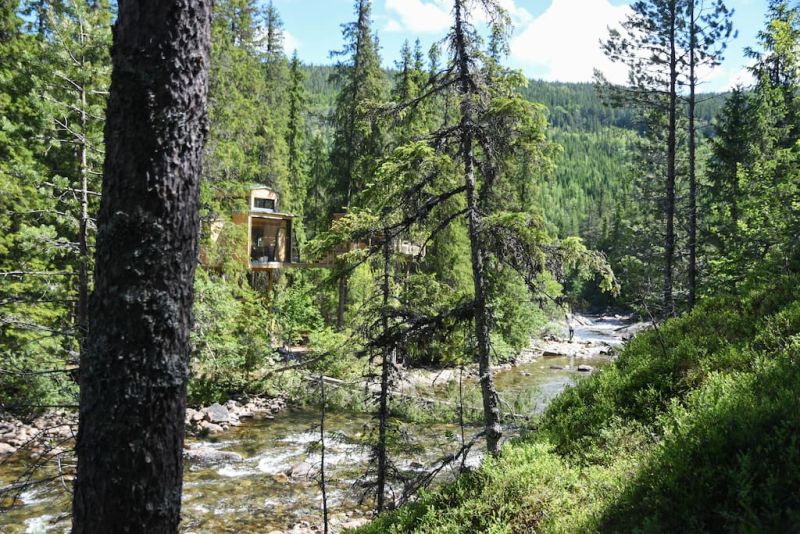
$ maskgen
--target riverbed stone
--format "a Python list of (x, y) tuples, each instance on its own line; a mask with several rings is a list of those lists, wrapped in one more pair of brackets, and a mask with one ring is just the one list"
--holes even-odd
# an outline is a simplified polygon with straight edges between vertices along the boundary
[(356, 529), (366, 525), (370, 521), (366, 518), (355, 518), (357, 519), (352, 519), (348, 521), (341, 524), (341, 528), (344, 530), (352, 529)]
[(595, 369), (591, 366), (582, 364), (577, 367), (577, 370), (580, 372), (591, 372)]
[(278, 473), (274, 475), (273, 475), (272, 479), (276, 482), (282, 484), (286, 484), (289, 482), (289, 478), (287, 474), (283, 473)]
[(205, 419), (211, 423), (221, 423), (228, 422), (230, 418), (230, 414), (226, 408), (218, 403), (215, 403), (205, 409)]

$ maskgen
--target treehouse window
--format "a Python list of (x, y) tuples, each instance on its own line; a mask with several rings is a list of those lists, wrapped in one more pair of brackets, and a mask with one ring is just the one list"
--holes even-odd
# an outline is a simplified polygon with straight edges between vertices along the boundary
[(254, 208), (257, 209), (275, 210), (275, 199), (259, 198), (254, 198)]
[(251, 264), (262, 264), (270, 262), (284, 262), (291, 261), (289, 246), (291, 229), (290, 223), (286, 220), (259, 219), (253, 218), (251, 229)]

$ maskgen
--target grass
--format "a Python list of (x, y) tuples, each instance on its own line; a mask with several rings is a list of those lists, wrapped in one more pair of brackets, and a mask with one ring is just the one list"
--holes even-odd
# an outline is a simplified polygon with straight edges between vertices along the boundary
[(627, 345), (616, 362), (558, 397), (539, 420), (539, 432), (505, 445), (502, 455), (437, 492), (423, 494), (414, 502), (363, 527), (365, 533), (402, 532), (446, 533), (465, 532), (779, 532), (800, 531), (800, 276), (782, 278), (767, 287), (747, 289), (742, 295), (708, 298), (692, 313), (664, 324), (658, 331), (645, 333)]

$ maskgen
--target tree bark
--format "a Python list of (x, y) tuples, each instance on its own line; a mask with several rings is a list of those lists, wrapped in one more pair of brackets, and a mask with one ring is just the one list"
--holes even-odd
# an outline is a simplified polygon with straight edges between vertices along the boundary
[(688, 281), (689, 285), (688, 306), (690, 310), (694, 307), (696, 298), (697, 278), (697, 192), (696, 171), (696, 87), (697, 83), (696, 74), (697, 22), (695, 18), (695, 0), (688, 0), (689, 17), (690, 21), (689, 66), (689, 92), (688, 103), (689, 137), (688, 141), (690, 182), (689, 189), (689, 264)]
[(486, 285), (485, 260), (480, 239), (480, 219), (477, 202), (476, 181), (474, 171), (474, 156), (472, 126), (472, 113), (470, 97), (472, 90), (470, 83), (469, 60), (464, 27), (464, 6), (462, 0), (455, 0), (455, 9), (456, 55), (459, 69), (461, 101), (461, 148), (464, 161), (464, 176), (467, 200), (467, 214), (474, 288), (474, 319), (484, 416), (484, 423), (488, 452), (495, 456), (499, 454), (499, 442), (502, 435), (499, 419), (498, 397), (494, 385), (491, 364), (489, 329), (489, 318), (486, 299)]
[(664, 286), (664, 316), (669, 317), (674, 315), (675, 309), (673, 290), (673, 269), (675, 245), (674, 217), (675, 213), (676, 152), (677, 110), (677, 53), (676, 49), (677, 29), (677, 11), (676, 0), (671, 0), (670, 5), (670, 41), (669, 108), (667, 152), (667, 173), (665, 207), (666, 230), (665, 239)]
[(73, 533), (175, 533), (180, 521), (185, 404), (194, 273), (197, 260), (199, 228), (198, 199), (201, 158), (207, 127), (206, 109), (210, 34), (211, 0), (120, 0), (114, 34), (113, 69), (105, 135), (107, 147), (98, 227), (94, 292), (90, 299), (89, 333), (80, 362), (80, 416), (77, 443), (78, 468), (73, 501)]

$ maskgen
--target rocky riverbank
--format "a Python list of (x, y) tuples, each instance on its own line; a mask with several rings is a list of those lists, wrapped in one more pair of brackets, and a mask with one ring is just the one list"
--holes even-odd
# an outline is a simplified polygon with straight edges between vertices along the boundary
[(187, 433), (198, 436), (223, 433), (233, 427), (242, 425), (242, 419), (250, 419), (257, 415), (268, 419), (285, 408), (287, 403), (285, 397), (267, 398), (254, 397), (249, 399), (239, 400), (230, 400), (223, 404), (216, 403), (199, 409), (187, 408), (185, 419)]
[[(77, 433), (77, 414), (70, 410), (61, 409), (49, 411), (30, 420), (23, 420), (10, 414), (0, 412), (0, 460), (16, 454), (34, 460), (45, 458), (54, 458), (70, 450)], [(248, 399), (230, 400), (223, 405), (217, 403), (199, 409), (187, 408), (185, 422), (188, 435), (198, 436), (223, 433), (232, 427), (241, 425), (242, 420), (257, 416), (265, 418), (270, 418), (285, 408), (287, 403), (285, 398), (267, 398), (253, 397)]]
[[(619, 315), (609, 316), (587, 317), (576, 314), (570, 317), (570, 326), (574, 332), (571, 340), (566, 336), (548, 335), (541, 338), (531, 338), (529, 346), (521, 350), (512, 361), (492, 366), (493, 371), (507, 371), (519, 365), (527, 364), (549, 358), (566, 357), (576, 360), (580, 360), (613, 356), (616, 348), (643, 329), (648, 327), (647, 323), (635, 322), (632, 317)], [(447, 384), (460, 378), (476, 378), (478, 374), (477, 364), (464, 366), (463, 371), (459, 368), (429, 369), (402, 369), (397, 388), (402, 391), (420, 389), (428, 389)], [(560, 369), (581, 372), (591, 372), (594, 368), (584, 363), (575, 363), (556, 367)]]
[(46, 413), (30, 421), (25, 422), (9, 414), (0, 413), (0, 459), (20, 453), (31, 459), (37, 460), (43, 457), (54, 457), (61, 454), (70, 447), (77, 431), (77, 415), (64, 409)]

